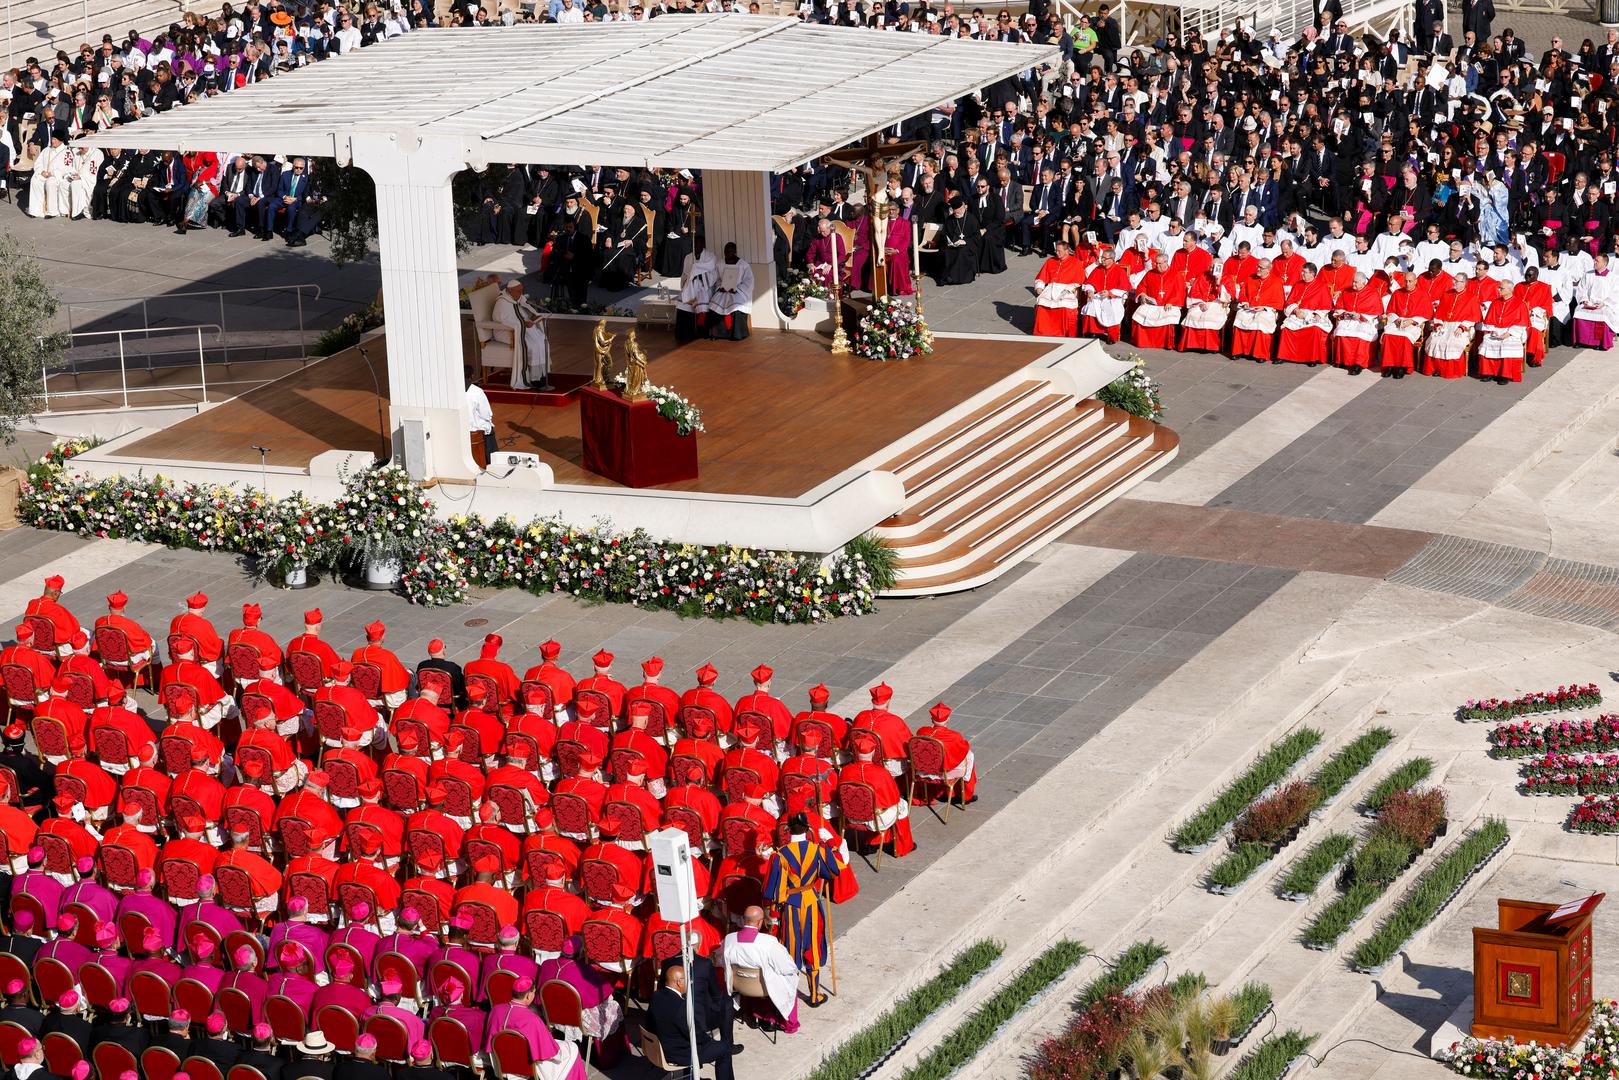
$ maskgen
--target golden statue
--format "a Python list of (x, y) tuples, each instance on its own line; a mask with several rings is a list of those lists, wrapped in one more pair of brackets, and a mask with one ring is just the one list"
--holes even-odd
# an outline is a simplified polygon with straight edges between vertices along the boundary
[(638, 344), (636, 331), (633, 327), (628, 332), (625, 348), (626, 364), (625, 385), (623, 396), (627, 401), (634, 402), (646, 400), (647, 396), (645, 388), (648, 382), (648, 358)]
[(593, 333), (594, 359), (594, 376), (590, 386), (599, 390), (607, 390), (607, 374), (612, 361), (611, 347), (617, 336), (608, 332), (605, 319), (601, 319), (595, 326)]

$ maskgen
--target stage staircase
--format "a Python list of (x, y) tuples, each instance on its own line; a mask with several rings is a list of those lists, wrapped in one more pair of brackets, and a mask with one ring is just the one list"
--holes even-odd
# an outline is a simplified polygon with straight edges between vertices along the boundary
[(989, 392), (989, 400), (946, 429), (923, 437), (878, 467), (901, 478), (907, 498), (902, 510), (880, 523), (874, 532), (899, 555), (899, 581), (887, 595), (922, 595), (954, 592), (985, 584), (1167, 463), (1176, 453), (1179, 438), (1172, 430), (1068, 391), (1060, 381), (1033, 375)]

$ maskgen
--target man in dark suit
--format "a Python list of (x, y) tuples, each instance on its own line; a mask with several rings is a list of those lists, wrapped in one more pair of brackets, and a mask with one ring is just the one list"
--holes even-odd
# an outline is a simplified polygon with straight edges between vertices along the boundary
[(272, 1030), (268, 1024), (261, 1023), (255, 1027), (252, 1033), (251, 1047), (242, 1051), (236, 1063), (254, 1068), (267, 1080), (282, 1080), (283, 1072), (283, 1063), (275, 1053), (276, 1043)]
[(166, 1030), (158, 1036), (154, 1044), (170, 1050), (183, 1062), (190, 1055), (192, 1048), (192, 1040), (190, 1036), (191, 1017), (185, 1009), (176, 1009), (169, 1018)]
[(994, 190), (1003, 208), (1006, 237), (1008, 243), (1016, 243), (1020, 254), (1027, 255), (1030, 249), (1030, 236), (1023, 207), (1023, 192), (1021, 186), (1012, 178), (1009, 166), (1001, 165), (997, 171)]
[[(138, 1060), (140, 1056), (150, 1044), (150, 1038), (144, 1026), (137, 1023), (128, 998), (117, 998), (111, 1002), (105, 1018), (94, 1026), (91, 1036), (91, 1047), (104, 1042), (111, 1042), (123, 1046)], [(0, 1012), (0, 1021), (11, 1019), (4, 1012)]]
[(1475, 36), (1475, 41), (1482, 44), (1490, 41), (1492, 33), (1492, 24), (1496, 14), (1493, 0), (1462, 0), (1462, 24), (1464, 32), (1471, 31)]
[(192, 1056), (202, 1057), (214, 1063), (222, 1075), (228, 1073), (240, 1058), (241, 1049), (230, 1037), (223, 1014), (215, 1012), (209, 1014), (204, 1022), (205, 1036), (194, 1040), (191, 1052)]
[(28, 1003), (28, 988), (25, 981), (19, 978), (13, 980), (5, 986), (6, 1005), (0, 1009), (0, 1022), (16, 1023), (37, 1038), (41, 1033), (44, 1017), (42, 1012)]
[(395, 1074), (395, 1080), (453, 1080), (448, 1072), (434, 1065), (432, 1047), (424, 1040), (418, 1042), (410, 1048), (411, 1064), (398, 1067)]
[[(268, 233), (284, 232), (293, 226), (308, 190), (309, 180), (305, 173), (306, 163), (303, 157), (293, 157), (290, 170), (282, 172), (275, 197), (271, 203), (268, 226)], [(269, 239), (267, 234), (260, 239)]]
[(460, 665), (445, 656), (445, 646), (442, 640), (435, 638), (428, 644), (428, 658), (420, 662), (416, 669), (418, 673), (426, 669), (442, 671), (449, 677), (453, 690), (454, 702), (440, 702), (441, 707), (449, 709), (454, 705), (465, 700), (464, 672)]
[(294, 1049), (292, 1060), (285, 1066), (284, 1075), (296, 1080), (311, 1076), (317, 1080), (333, 1080), (335, 1066), (332, 1058), (336, 1047), (318, 1030), (308, 1034)]
[(26, 1080), (65, 1080), (46, 1070), (44, 1063), (43, 1047), (41, 1041), (30, 1037), (20, 1040), (18, 1047), (19, 1055), (19, 1063), (6, 1069), (2, 1075), (5, 1080), (14, 1080), (21, 1075)]
[(377, 1041), (375, 1037), (365, 1033), (356, 1040), (353, 1054), (340, 1060), (334, 1072), (334, 1080), (390, 1080), (389, 1069), (376, 1061)]
[(91, 1046), (92, 1024), (83, 1016), (88, 1004), (79, 991), (69, 990), (62, 994), (46, 1017), (41, 1029), (41, 1038), (54, 1032), (66, 1035), (81, 1047)]
[[(690, 1032), (687, 1025), (684, 998), (687, 982), (686, 969), (676, 962), (664, 970), (663, 984), (653, 996), (648, 1017), (652, 1030), (659, 1040), (665, 1058), (670, 1064), (690, 1068)], [(715, 1080), (734, 1080), (732, 1057), (743, 1049), (739, 1044), (722, 1042), (704, 1030), (698, 1030), (696, 1038), (699, 1064), (714, 1063)], [(699, 992), (694, 999), (693, 1018), (698, 1029), (703, 1028), (706, 1019), (698, 1012), (705, 995)]]

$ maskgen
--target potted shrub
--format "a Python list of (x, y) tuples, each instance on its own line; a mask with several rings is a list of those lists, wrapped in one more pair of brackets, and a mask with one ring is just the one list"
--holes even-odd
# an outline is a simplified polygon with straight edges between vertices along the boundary
[(391, 589), (399, 583), (404, 559), (426, 544), (432, 525), (432, 503), (421, 493), (402, 467), (383, 463), (344, 478), (345, 492), (334, 506), (333, 543), (342, 561), (362, 571), (367, 589)]
[(1253, 803), (1236, 822), (1232, 831), (1233, 844), (1256, 843), (1276, 850), (1294, 838), (1320, 800), (1319, 791), (1307, 781), (1295, 781), (1286, 785), (1269, 797)]
[(1404, 791), (1395, 793), (1385, 802), (1372, 829), (1372, 835), (1393, 837), (1412, 849), (1418, 850), (1431, 846), (1445, 818), (1446, 796), (1442, 788), (1422, 791)]
[(1355, 884), (1371, 884), (1385, 887), (1393, 882), (1408, 866), (1417, 849), (1396, 836), (1374, 834), (1367, 839), (1355, 853), (1350, 862), (1349, 867)]

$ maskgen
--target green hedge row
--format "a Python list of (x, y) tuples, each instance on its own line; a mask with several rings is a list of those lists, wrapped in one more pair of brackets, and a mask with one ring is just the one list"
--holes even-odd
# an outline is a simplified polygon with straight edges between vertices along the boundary
[(1434, 767), (1433, 759), (1426, 757), (1419, 757), (1408, 760), (1385, 776), (1368, 794), (1364, 801), (1367, 810), (1376, 811), (1395, 793), (1409, 790), (1430, 776)]
[(1264, 791), (1287, 776), (1300, 760), (1320, 743), (1323, 737), (1320, 731), (1308, 727), (1299, 729), (1273, 744), (1241, 775), (1234, 780), (1209, 803), (1177, 827), (1171, 840), (1177, 850), (1187, 851), (1210, 843)]
[(1110, 995), (1120, 993), (1147, 974), (1155, 964), (1169, 954), (1169, 950), (1158, 942), (1150, 939), (1133, 944), (1124, 950), (1114, 962), (1111, 968), (1085, 987), (1076, 1002), (1075, 1011), (1081, 1011), (1098, 1001)]
[(1282, 1034), (1266, 1039), (1235, 1068), (1227, 1076), (1226, 1080), (1278, 1080), (1287, 1066), (1307, 1050), (1316, 1041), (1316, 1036), (1304, 1034), (1296, 1029), (1290, 1029)]
[(982, 940), (967, 947), (936, 975), (912, 991), (874, 1021), (831, 1052), (809, 1076), (809, 1080), (854, 1080), (883, 1059), (931, 1015), (949, 1003), (975, 978), (984, 972), (1002, 956), (1003, 946), (998, 942)]
[(982, 1048), (994, 1038), (999, 1029), (1034, 997), (1065, 975), (1088, 951), (1084, 945), (1064, 939), (1059, 941), (1022, 969), (1015, 977), (975, 1010), (936, 1047), (904, 1072), (900, 1080), (943, 1080), (973, 1060)]
[(1355, 843), (1354, 837), (1346, 833), (1331, 833), (1324, 837), (1292, 864), (1279, 883), (1279, 892), (1307, 896), (1313, 894), (1327, 874), (1347, 856)]
[(1362, 968), (1376, 968), (1388, 962), (1417, 931), (1431, 922), (1456, 889), (1464, 883), (1470, 874), (1490, 858), (1509, 835), (1505, 821), (1490, 817), (1455, 845), (1421, 877), (1372, 935), (1357, 947), (1351, 957), (1353, 963)]

